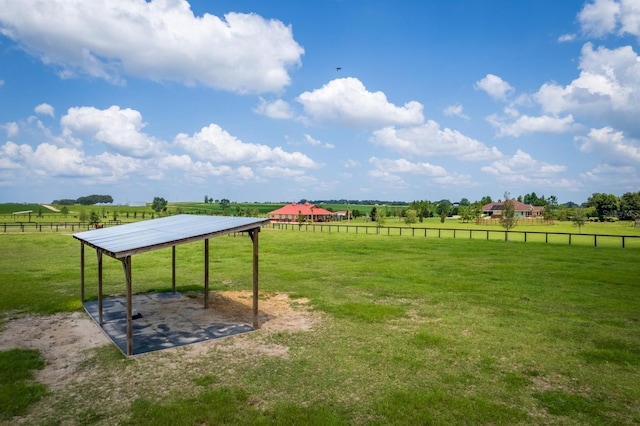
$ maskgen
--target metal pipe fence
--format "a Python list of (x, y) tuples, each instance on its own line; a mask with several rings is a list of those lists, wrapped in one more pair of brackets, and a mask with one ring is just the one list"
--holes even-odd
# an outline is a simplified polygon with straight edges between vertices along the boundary
[(439, 228), (376, 226), (333, 224), (301, 223), (290, 223), (274, 222), (270, 226), (274, 229), (308, 232), (349, 233), (371, 235), (404, 236), (431, 238), (479, 239), (529, 242), (538, 242), (575, 245), (612, 246), (640, 248), (640, 235), (591, 234), (563, 232), (503, 230), (460, 228)]
[[(0, 230), (3, 233), (30, 232), (57, 232), (64, 231), (77, 232), (97, 228), (93, 223), (77, 221), (79, 222), (8, 222), (0, 223)], [(100, 223), (98, 227), (111, 226), (122, 224), (120, 221), (107, 221), (109, 222)]]

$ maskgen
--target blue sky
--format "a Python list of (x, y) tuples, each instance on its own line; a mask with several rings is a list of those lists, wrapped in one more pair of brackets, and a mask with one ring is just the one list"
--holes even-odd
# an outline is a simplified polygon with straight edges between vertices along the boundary
[(171, 201), (201, 201), (205, 196), (236, 201), (290, 201), (302, 199), (478, 200), (487, 194), (497, 201), (507, 190), (513, 197), (533, 192), (540, 196), (556, 195), (559, 202), (583, 202), (594, 192), (621, 194), (640, 190), (640, 0), (485, 0), (380, 1), (376, 0), (245, 1), (123, 0), (0, 0), (0, 202), (44, 202), (93, 194), (110, 194), (118, 204), (149, 202), (157, 195)]

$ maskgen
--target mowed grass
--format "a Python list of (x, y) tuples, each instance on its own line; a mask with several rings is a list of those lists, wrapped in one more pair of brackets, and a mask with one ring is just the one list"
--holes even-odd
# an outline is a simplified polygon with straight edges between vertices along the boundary
[[(43, 397), (48, 420), (34, 416), (41, 423), (111, 424), (115, 419), (128, 424), (597, 424), (632, 424), (640, 422), (640, 283), (638, 268), (640, 250), (467, 239), (407, 238), (398, 236), (286, 232), (268, 229), (260, 233), (260, 281), (262, 293), (286, 292), (294, 298), (308, 298), (313, 309), (323, 313), (323, 320), (310, 332), (270, 334), (269, 344), (289, 347), (288, 357), (252, 354), (250, 348), (241, 360), (231, 360), (221, 351), (211, 351), (191, 360), (183, 370), (168, 355), (122, 360), (109, 348), (96, 352), (92, 365), (99, 377)], [(33, 234), (29, 235), (0, 235), (0, 311), (47, 313), (79, 309), (79, 243), (66, 234)], [(211, 241), (211, 286), (213, 290), (251, 289), (251, 242), (245, 237), (220, 237)], [(133, 284), (135, 291), (169, 290), (171, 250), (166, 249), (133, 257)], [(178, 246), (178, 286), (180, 290), (202, 288), (203, 243)], [(105, 257), (105, 293), (114, 294), (125, 292), (121, 263)], [(95, 298), (96, 254), (87, 249), (87, 296)], [(134, 397), (124, 405), (99, 402), (139, 389)], [(122, 379), (122, 375), (135, 377), (136, 386)], [(246, 336), (251, 342), (260, 339), (260, 332)], [(178, 373), (161, 367), (170, 361)]]

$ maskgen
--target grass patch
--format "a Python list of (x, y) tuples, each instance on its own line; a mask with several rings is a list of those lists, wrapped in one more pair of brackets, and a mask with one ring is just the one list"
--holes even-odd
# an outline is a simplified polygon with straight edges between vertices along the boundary
[[(630, 249), (509, 242), (479, 239), (448, 239), (266, 230), (260, 234), (260, 284), (263, 294), (288, 293), (293, 299), (308, 298), (307, 307), (322, 313), (322, 319), (310, 332), (259, 332), (225, 340), (213, 349), (193, 357), (188, 350), (146, 355), (125, 361), (113, 344), (96, 350), (84, 368), (96, 378), (47, 396), (47, 415), (64, 423), (195, 424), (218, 423), (257, 424), (446, 424), (474, 423), (595, 424), (632, 424), (640, 421), (638, 377), (640, 373), (640, 284), (637, 279), (638, 250)], [(0, 312), (51, 313), (79, 308), (79, 244), (69, 236), (53, 234), (1, 235), (0, 257), (13, 267), (0, 269)], [(249, 237), (211, 239), (211, 290), (250, 290), (252, 281), (252, 247)], [(133, 256), (133, 292), (171, 289), (171, 249)], [(177, 247), (178, 291), (202, 291), (204, 244), (194, 243)], [(125, 286), (121, 263), (105, 257), (104, 266), (104, 294), (123, 294)], [(96, 297), (96, 256), (87, 251), (87, 297)], [(267, 355), (260, 346), (287, 347), (287, 357)], [(34, 414), (34, 423), (45, 423), (45, 414)], [(240, 349), (232, 350), (235, 341), (243, 342)], [(122, 409), (135, 400), (130, 412)]]
[(138, 399), (131, 405), (131, 417), (124, 425), (163, 425), (172, 426), (202, 424), (264, 425), (305, 425), (309, 424), (328, 425), (347, 425), (347, 421), (337, 415), (332, 407), (315, 406), (307, 407), (288, 405), (281, 405), (264, 411), (252, 406), (256, 401), (250, 398), (243, 390), (224, 387), (214, 390), (204, 392), (195, 397), (177, 399), (169, 403), (154, 403), (144, 399)]
[(47, 392), (46, 387), (39, 383), (34, 382), (33, 370), (43, 369), (45, 364), (38, 351), (23, 349), (14, 349), (6, 351), (0, 351), (0, 418), (6, 420), (11, 419), (12, 417), (25, 414), (29, 406), (44, 396)]

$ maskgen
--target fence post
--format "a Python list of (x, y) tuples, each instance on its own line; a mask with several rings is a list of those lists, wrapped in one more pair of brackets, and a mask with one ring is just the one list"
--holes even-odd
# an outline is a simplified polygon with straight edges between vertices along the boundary
[(441, 236), (441, 231), (439, 227), (438, 232), (438, 238), (442, 237)]
[(527, 242), (527, 233), (525, 230), (524, 235), (524, 242)]
[(570, 232), (569, 237), (569, 245), (571, 245), (572, 239), (572, 235)]
[(456, 229), (454, 229), (453, 232), (453, 238), (456, 239)]
[(597, 247), (597, 235), (594, 234), (594, 247)]
[(486, 230), (486, 239), (489, 240), (489, 230)]
[(545, 243), (548, 243), (548, 233), (545, 233)]
[[(622, 248), (625, 248), (625, 236), (622, 236)], [(6, 226), (5, 224), (5, 228), (6, 230)]]

